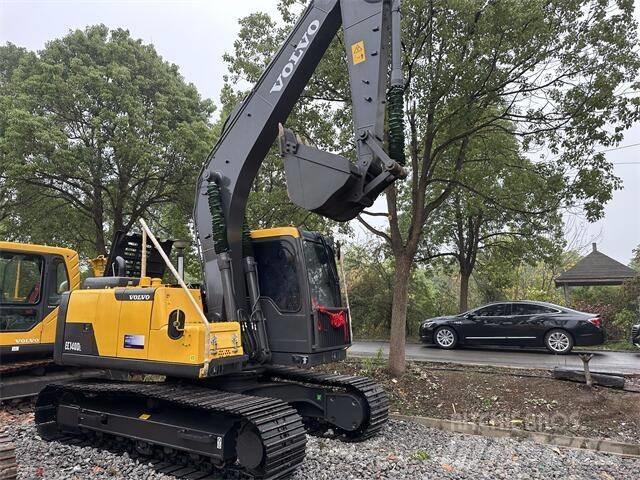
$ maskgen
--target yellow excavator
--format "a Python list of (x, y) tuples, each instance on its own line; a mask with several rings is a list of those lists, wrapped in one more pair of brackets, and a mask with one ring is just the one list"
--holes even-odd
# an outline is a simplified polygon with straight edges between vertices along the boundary
[[(0, 403), (32, 397), (48, 384), (104, 375), (114, 377), (114, 372), (66, 367), (53, 363), (54, 345), (60, 301), (63, 294), (81, 288), (80, 257), (75, 250), (45, 245), (0, 241)], [(100, 256), (88, 260), (94, 277), (113, 276), (116, 272), (107, 268), (116, 256), (123, 258), (133, 269), (139, 268), (140, 262), (130, 245), (139, 245), (140, 235), (116, 232), (109, 257)], [(149, 246), (147, 266), (149, 274), (161, 278), (164, 274), (163, 262), (153, 246)], [(171, 252), (173, 241), (167, 240), (159, 244), (167, 254)]]
[(59, 367), (53, 363), (53, 356), (57, 317), (60, 301), (63, 293), (80, 288), (79, 256), (74, 250), (50, 246), (0, 241), (0, 402), (35, 395), (49, 383), (94, 376), (99, 372)]
[[(332, 436), (344, 441), (362, 441), (378, 433), (388, 419), (388, 399), (382, 387), (366, 377), (318, 373), (305, 368), (344, 359), (351, 342), (351, 318), (342, 298), (332, 239), (322, 234), (289, 227), (250, 231), (244, 218), (250, 188), (273, 143), (278, 141), (285, 169), (289, 198), (299, 206), (339, 222), (350, 220), (372, 204), (384, 189), (407, 174), (403, 167), (403, 83), (400, 59), (400, 0), (315, 0), (309, 5), (252, 91), (232, 112), (203, 167), (196, 186), (194, 220), (202, 266), (203, 285), (187, 285), (143, 219), (139, 242), (128, 242), (129, 259), (113, 250), (106, 268), (111, 275), (86, 279), (83, 288), (61, 293), (53, 357), (58, 365), (117, 370), (157, 376), (155, 381), (113, 381), (101, 379), (49, 384), (37, 397), (35, 419), (41, 437), (50, 440), (79, 437), (81, 441), (132, 452), (159, 463), (159, 472), (200, 479), (213, 472), (252, 478), (287, 478), (305, 458), (306, 433)], [(341, 25), (351, 88), (357, 162), (302, 144), (294, 133), (282, 126)], [(149, 270), (148, 249), (153, 248), (174, 278), (170, 284)], [(388, 108), (389, 154), (383, 146), (386, 107)]]

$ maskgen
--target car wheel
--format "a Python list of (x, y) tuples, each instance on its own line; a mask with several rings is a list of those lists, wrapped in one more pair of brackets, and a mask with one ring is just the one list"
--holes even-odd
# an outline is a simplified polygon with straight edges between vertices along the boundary
[(572, 336), (567, 331), (559, 329), (555, 329), (548, 332), (545, 337), (545, 347), (551, 352), (557, 354), (568, 354), (572, 349), (574, 344)]
[(436, 345), (443, 349), (451, 349), (455, 348), (458, 342), (458, 337), (456, 332), (451, 328), (446, 326), (440, 328), (436, 331), (434, 336)]

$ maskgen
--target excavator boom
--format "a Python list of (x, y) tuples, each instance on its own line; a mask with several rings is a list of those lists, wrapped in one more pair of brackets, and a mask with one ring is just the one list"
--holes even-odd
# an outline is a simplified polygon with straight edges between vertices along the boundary
[[(399, 0), (314, 0), (305, 10), (287, 39), (253, 89), (227, 120), (219, 141), (205, 162), (197, 186), (194, 216), (203, 259), (208, 314), (213, 320), (224, 318), (223, 283), (207, 191), (213, 181), (220, 187), (222, 208), (230, 254), (233, 294), (227, 289), (226, 304), (234, 293), (237, 300), (246, 298), (241, 252), (242, 230), (249, 191), (263, 161), (280, 132), (281, 153), (284, 157), (288, 192), (293, 202), (306, 209), (339, 221), (350, 220), (371, 204), (386, 187), (405, 174), (401, 165), (389, 157), (382, 147), (385, 112), (385, 92), (387, 87), (389, 38), (392, 28), (399, 44)], [(342, 24), (350, 80), (357, 159), (355, 165), (343, 157), (300, 144), (293, 133), (279, 126), (285, 122)], [(392, 84), (402, 84), (398, 44), (395, 50)], [(235, 319), (235, 312), (226, 313)]]

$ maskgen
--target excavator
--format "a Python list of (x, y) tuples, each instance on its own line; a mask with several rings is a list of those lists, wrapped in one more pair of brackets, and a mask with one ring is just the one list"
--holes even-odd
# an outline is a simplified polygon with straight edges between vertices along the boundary
[(63, 368), (52, 362), (58, 306), (63, 292), (80, 288), (79, 256), (74, 250), (51, 246), (0, 241), (0, 402), (33, 396), (49, 383), (83, 378), (98, 375), (98, 371)]
[[(354, 218), (395, 181), (404, 177), (403, 84), (401, 61), (399, 0), (312, 0), (253, 89), (228, 117), (219, 139), (203, 165), (195, 190), (194, 221), (204, 283), (199, 286), (185, 284), (145, 221), (140, 219), (142, 264), (135, 274), (123, 256), (113, 258), (114, 276), (87, 278), (83, 287), (61, 294), (53, 356), (58, 365), (126, 371), (145, 376), (145, 381), (88, 380), (49, 384), (36, 399), (35, 420), (40, 436), (45, 440), (72, 439), (107, 448), (122, 449), (161, 463), (159, 472), (200, 479), (214, 472), (229, 477), (274, 479), (290, 477), (305, 458), (306, 433), (328, 436), (352, 443), (376, 436), (388, 419), (388, 398), (382, 387), (366, 377), (320, 373), (308, 367), (344, 360), (352, 339), (349, 311), (343, 303), (333, 241), (325, 235), (291, 226), (250, 231), (244, 218), (250, 188), (274, 142), (278, 142), (284, 162), (288, 194), (294, 204), (340, 223)], [(356, 161), (306, 145), (283, 125), (341, 26), (346, 51), (353, 109)], [(145, 260), (148, 239), (177, 281), (171, 285), (148, 273)], [(384, 149), (385, 117), (388, 121), (388, 149)]]
[[(48, 384), (100, 376), (113, 376), (111, 372), (105, 370), (64, 367), (53, 362), (54, 345), (60, 301), (63, 293), (81, 288), (80, 258), (77, 252), (72, 249), (45, 245), (0, 241), (0, 403), (12, 402), (34, 396)], [(134, 270), (140, 268), (139, 247), (141, 235), (116, 232), (109, 257), (101, 256), (88, 260), (95, 276), (113, 276), (115, 271), (105, 267), (114, 264), (115, 258), (120, 257), (129, 262), (132, 275), (140, 274)], [(147, 262), (149, 274), (162, 278), (164, 274), (164, 264), (153, 246), (149, 246)], [(160, 242), (164, 252), (170, 253), (173, 241)]]

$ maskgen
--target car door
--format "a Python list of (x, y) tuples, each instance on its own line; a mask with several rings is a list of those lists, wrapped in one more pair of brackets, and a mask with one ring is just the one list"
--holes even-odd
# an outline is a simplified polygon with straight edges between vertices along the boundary
[(539, 345), (543, 341), (545, 333), (547, 329), (547, 321), (550, 315), (557, 313), (554, 309), (541, 305), (517, 302), (513, 304), (512, 317), (514, 320), (514, 326), (510, 338), (512, 344), (521, 345)]
[(473, 325), (470, 325), (465, 336), (465, 342), (477, 344), (484, 344), (503, 345), (506, 340), (506, 336), (504, 332), (504, 323), (510, 313), (510, 303), (497, 303), (475, 310), (472, 314)]

